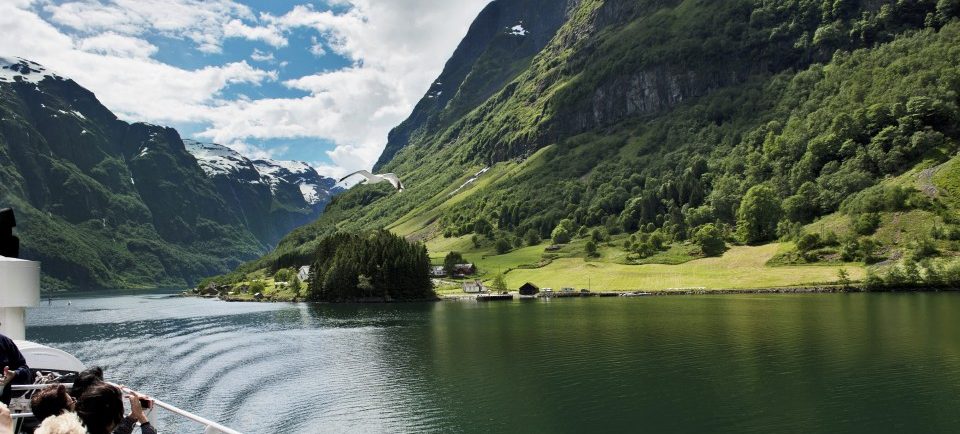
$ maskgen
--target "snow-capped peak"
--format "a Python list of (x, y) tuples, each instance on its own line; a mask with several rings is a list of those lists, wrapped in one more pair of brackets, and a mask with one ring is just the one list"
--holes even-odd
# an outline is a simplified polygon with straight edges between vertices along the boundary
[(211, 177), (218, 175), (223, 175), (240, 172), (243, 169), (251, 168), (251, 162), (246, 158), (237, 152), (230, 148), (222, 145), (210, 143), (202, 143), (194, 140), (184, 139), (183, 142), (186, 149), (189, 152), (196, 158), (199, 164), (206, 174)]
[(0, 55), (0, 83), (6, 82), (9, 83), (20, 81), (35, 84), (46, 78), (60, 79), (64, 78), (36, 62), (18, 57), (9, 57)]
[(305, 173), (314, 171), (314, 169), (307, 163), (299, 161), (290, 161), (266, 159), (263, 159), (252, 162), (262, 174), (277, 175), (280, 171), (285, 170), (293, 174)]
[(275, 193), (282, 183), (291, 183), (297, 185), (305, 201), (309, 204), (314, 205), (319, 203), (329, 196), (329, 192), (321, 188), (317, 181), (323, 179), (312, 166), (304, 162), (296, 161), (282, 161), (267, 159), (263, 159), (252, 162), (264, 180)]
[(296, 187), (307, 204), (316, 205), (324, 202), (330, 195), (330, 190), (334, 187), (335, 181), (318, 174), (314, 168), (305, 162), (262, 159), (252, 161), (229, 147), (217, 144), (200, 142), (187, 139), (182, 141), (187, 151), (193, 155), (208, 177), (227, 176), (234, 178), (238, 181), (254, 184), (266, 184), (274, 195), (280, 190)]

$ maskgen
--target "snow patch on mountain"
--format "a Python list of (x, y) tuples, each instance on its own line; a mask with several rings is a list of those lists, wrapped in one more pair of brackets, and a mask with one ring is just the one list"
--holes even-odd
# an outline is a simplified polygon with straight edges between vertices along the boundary
[(515, 36), (526, 36), (529, 32), (523, 27), (522, 22), (519, 24), (515, 25), (509, 29), (509, 34)]
[(35, 62), (18, 57), (9, 57), (0, 55), (0, 83), (6, 82), (10, 83), (15, 82), (22, 82), (35, 84), (47, 78), (63, 80), (64, 78), (58, 74)]
[(312, 204), (316, 204), (320, 202), (322, 197), (329, 194), (328, 192), (321, 192), (318, 185), (312, 184), (300, 184), (299, 187), (302, 194), (306, 202)]
[(305, 162), (293, 161), (285, 161), (266, 159), (262, 159), (252, 162), (265, 181), (275, 193), (284, 182), (297, 185), (303, 198), (308, 204), (315, 205), (322, 202), (330, 196), (330, 192), (321, 188), (317, 183), (324, 179), (314, 168)]
[(185, 139), (183, 141), (186, 150), (196, 158), (200, 166), (209, 177), (224, 175), (235, 174), (251, 166), (251, 162), (240, 154), (228, 147), (211, 143), (204, 143), (193, 140)]
[(253, 163), (262, 174), (276, 177), (277, 176), (281, 175), (284, 170), (292, 174), (315, 173), (315, 169), (311, 166), (304, 162), (266, 159), (253, 161)]
[(469, 185), (473, 183), (481, 177), (485, 173), (490, 170), (490, 167), (485, 167), (479, 171), (470, 178), (466, 180), (463, 184), (453, 191), (447, 195), (452, 196), (456, 194)]

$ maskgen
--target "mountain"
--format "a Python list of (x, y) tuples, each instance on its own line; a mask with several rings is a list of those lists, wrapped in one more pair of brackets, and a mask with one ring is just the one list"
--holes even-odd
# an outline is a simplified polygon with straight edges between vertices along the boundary
[[(211, 175), (212, 161), (192, 155), (175, 129), (148, 124), (122, 122), (82, 86), (35, 63), (18, 58), (0, 58), (0, 203), (17, 209), (22, 257), (42, 261), (46, 287), (131, 287), (183, 285), (206, 275), (223, 272), (266, 251), (282, 233), (319, 215), (332, 180), (322, 178), (314, 172), (295, 175), (237, 171), (236, 177)], [(247, 190), (239, 186), (246, 175), (264, 186)], [(309, 203), (299, 192), (300, 186), (309, 192)], [(244, 158), (231, 154), (238, 162), (242, 167)]]
[(264, 160), (251, 160), (226, 146), (210, 143), (203, 143), (189, 139), (183, 141), (187, 151), (194, 156), (207, 177), (213, 182), (218, 192), (230, 209), (237, 211), (244, 224), (260, 240), (269, 245), (274, 245), (292, 229), (314, 220), (321, 214), (333, 195), (344, 190), (336, 185), (336, 180), (322, 176), (311, 166), (303, 162)]
[(546, 46), (563, 23), (569, 8), (577, 2), (571, 1), (540, 0), (531, 2), (495, 1), (488, 4), (480, 13), (470, 27), (467, 35), (447, 62), (442, 73), (432, 84), (426, 95), (420, 100), (409, 117), (389, 133), (388, 142), (374, 169), (378, 169), (390, 161), (396, 153), (410, 142), (437, 133), (490, 97), (529, 66), (534, 56)]
[[(334, 199), (318, 221), (294, 230), (267, 256), (244, 265), (224, 280), (242, 280), (248, 273), (313, 262), (319, 240), (339, 231), (384, 228), (427, 244), (434, 256), (454, 249), (505, 270), (511, 285), (537, 271), (543, 279), (582, 279), (585, 267), (604, 277), (645, 273), (644, 263), (678, 264), (703, 257), (702, 239), (721, 237), (737, 255), (763, 251), (759, 269), (780, 285), (835, 281), (838, 266), (849, 267), (856, 280), (880, 267), (924, 259), (923, 276), (960, 251), (958, 162), (960, 65), (960, 8), (952, 1), (841, 0), (826, 2), (750, 0), (590, 0), (570, 1), (496, 0), (479, 15), (442, 73), (408, 119), (392, 131), (376, 169), (400, 174), (408, 190), (396, 195), (383, 186), (359, 186)], [(802, 263), (829, 264), (789, 277), (764, 263), (786, 265)], [(568, 240), (573, 242), (554, 253), (544, 252), (540, 239)], [(740, 277), (721, 284), (748, 285)]]

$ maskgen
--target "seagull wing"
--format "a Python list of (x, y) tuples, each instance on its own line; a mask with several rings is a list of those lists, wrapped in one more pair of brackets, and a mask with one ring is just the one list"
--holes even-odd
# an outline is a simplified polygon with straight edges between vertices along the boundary
[(378, 175), (389, 182), (400, 192), (404, 191), (404, 186), (398, 176), (393, 173), (385, 173), (387, 174)]
[(374, 182), (379, 181), (379, 179), (375, 179), (375, 175), (370, 172), (366, 170), (359, 170), (343, 177), (337, 182), (342, 182), (347, 179), (355, 175), (359, 175), (364, 177), (369, 182)]

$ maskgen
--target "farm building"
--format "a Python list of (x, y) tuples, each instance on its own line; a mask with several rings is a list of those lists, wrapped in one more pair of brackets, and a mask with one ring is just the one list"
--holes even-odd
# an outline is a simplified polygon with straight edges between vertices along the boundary
[(529, 282), (523, 284), (519, 289), (519, 295), (526, 295), (530, 296), (535, 295), (539, 293), (539, 288), (535, 285)]
[(453, 273), (455, 277), (461, 277), (476, 274), (476, 267), (470, 263), (466, 264), (456, 264), (454, 267), (454, 271)]
[(480, 280), (476, 280), (471, 282), (463, 282), (463, 289), (465, 293), (477, 293), (486, 292), (487, 290), (483, 285), (483, 284)]

